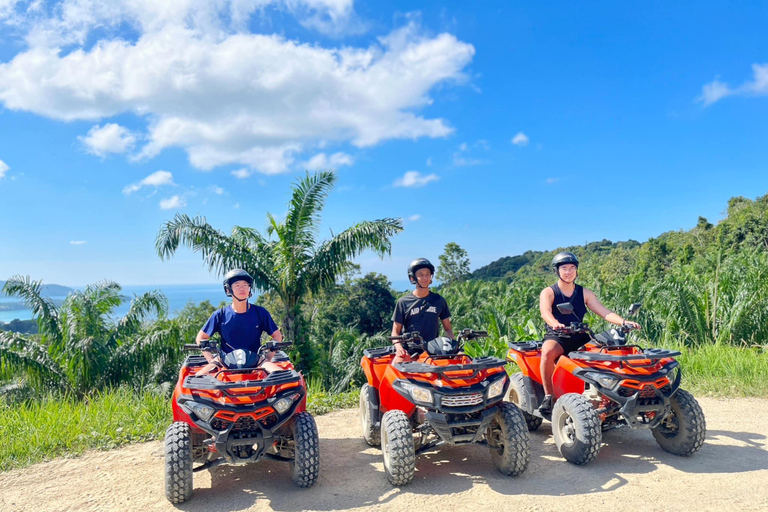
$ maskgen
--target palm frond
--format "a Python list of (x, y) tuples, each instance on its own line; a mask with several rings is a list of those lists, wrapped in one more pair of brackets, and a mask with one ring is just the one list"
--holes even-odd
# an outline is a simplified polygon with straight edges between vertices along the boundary
[(44, 346), (36, 342), (13, 333), (0, 331), (0, 365), (3, 373), (12, 373), (21, 378), (25, 378), (32, 382), (33, 386), (45, 389), (52, 388), (59, 388), (68, 389), (66, 375), (58, 363), (50, 357)]
[(277, 283), (275, 279), (271, 261), (261, 251), (251, 251), (248, 246), (211, 227), (204, 217), (191, 218), (184, 214), (177, 214), (172, 220), (165, 223), (158, 234), (156, 241), (156, 251), (161, 258), (166, 259), (173, 255), (180, 245), (184, 245), (202, 254), (205, 263), (211, 271), (221, 274), (233, 268), (242, 268), (248, 271), (254, 279), (254, 286), (262, 290), (268, 290), (274, 288)]
[(391, 253), (391, 237), (403, 230), (402, 219), (387, 218), (379, 220), (361, 222), (343, 231), (321, 245), (308, 263), (306, 273), (310, 289), (314, 291), (334, 283), (340, 274), (346, 269), (348, 261), (366, 250), (371, 250), (381, 257)]
[(325, 204), (325, 200), (336, 179), (336, 175), (329, 171), (308, 174), (294, 185), (292, 197), (285, 222), (285, 241), (289, 243), (294, 252), (307, 252), (314, 248), (315, 242), (314, 235), (320, 221), (320, 212)]
[(137, 331), (145, 319), (149, 316), (153, 314), (157, 317), (164, 317), (168, 312), (168, 301), (165, 295), (158, 290), (154, 290), (135, 297), (132, 301), (128, 312), (118, 323), (118, 329), (120, 334)]
[(52, 300), (41, 295), (42, 281), (34, 281), (28, 276), (17, 275), (10, 278), (4, 285), (3, 291), (6, 295), (21, 298), (24, 302), (32, 311), (33, 316), (36, 317), (39, 331), (42, 335), (55, 338), (60, 338), (61, 334), (61, 329), (59, 323), (59, 312)]

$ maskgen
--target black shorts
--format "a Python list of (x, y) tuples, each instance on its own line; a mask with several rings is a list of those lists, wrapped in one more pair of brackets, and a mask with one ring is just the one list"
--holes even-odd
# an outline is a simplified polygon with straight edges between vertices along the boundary
[(567, 336), (559, 336), (556, 334), (551, 332), (547, 332), (542, 341), (552, 340), (557, 342), (563, 349), (566, 356), (571, 352), (577, 350), (590, 341), (589, 335), (585, 333), (581, 333)]

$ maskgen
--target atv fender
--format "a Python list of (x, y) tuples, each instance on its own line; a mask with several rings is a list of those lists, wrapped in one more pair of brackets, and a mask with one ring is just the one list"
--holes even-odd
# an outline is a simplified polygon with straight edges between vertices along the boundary
[(525, 403), (521, 403), (521, 409), (530, 414), (536, 413), (545, 395), (543, 387), (539, 382), (537, 382), (528, 376), (523, 376), (523, 383), (526, 392)]

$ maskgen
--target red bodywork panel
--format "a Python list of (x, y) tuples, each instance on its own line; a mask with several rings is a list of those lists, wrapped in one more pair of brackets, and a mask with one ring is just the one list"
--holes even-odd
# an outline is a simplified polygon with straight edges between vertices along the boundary
[[(410, 417), (416, 407), (410, 400), (404, 397), (393, 388), (393, 382), (399, 379), (421, 381), (435, 387), (462, 388), (484, 381), (490, 376), (505, 371), (500, 367), (476, 371), (466, 370), (444, 373), (442, 375), (431, 373), (406, 374), (399, 371), (390, 364), (395, 356), (390, 354), (372, 359), (364, 356), (360, 361), (369, 385), (378, 391), (379, 395), (380, 411), (382, 415), (389, 410), (400, 410)], [(465, 355), (456, 355), (455, 357), (434, 359), (425, 352), (418, 357), (417, 362), (439, 366), (443, 366), (472, 363), (472, 359)], [(436, 384), (439, 379), (441, 385)]]
[[(204, 433), (178, 405), (177, 400), (181, 395), (204, 397), (223, 406), (250, 405), (265, 401), (265, 407), (250, 413), (237, 414), (226, 411), (217, 411), (214, 416), (228, 421), (235, 421), (243, 416), (249, 416), (257, 420), (274, 412), (273, 408), (266, 403), (266, 399), (281, 391), (291, 388), (306, 388), (303, 374), (299, 382), (262, 387), (257, 386), (252, 387), (232, 389), (225, 393), (219, 390), (192, 390), (183, 387), (183, 383), (187, 376), (194, 375), (205, 364), (185, 365), (180, 368), (179, 377), (172, 398), (173, 421), (182, 421), (188, 423), (196, 433)], [(226, 370), (220, 371), (212, 376), (223, 383), (228, 382), (255, 380), (260, 380), (267, 377), (267, 371), (257, 369), (252, 371), (243, 373), (231, 373)], [(306, 394), (296, 408), (296, 413), (306, 411)], [(292, 364), (288, 361), (274, 363), (284, 369), (293, 370)]]
[[(633, 361), (632, 363), (612, 361), (589, 361), (572, 359), (564, 355), (557, 359), (553, 376), (553, 393), (556, 398), (568, 393), (583, 393), (585, 388), (583, 380), (572, 373), (578, 368), (586, 368), (604, 371), (610, 371), (622, 377), (621, 385), (639, 389), (640, 383), (632, 377), (642, 377), (656, 373), (665, 365), (674, 360), (673, 358), (664, 358), (651, 365), (649, 359)], [(540, 370), (541, 356), (541, 350), (520, 351), (510, 348), (506, 359), (516, 362), (524, 375), (539, 383), (542, 382)], [(613, 347), (609, 349), (601, 348), (589, 342), (581, 351), (596, 352), (614, 355), (633, 355), (642, 353), (637, 347)], [(656, 387), (661, 388), (670, 383), (668, 378), (662, 377), (654, 383)]]

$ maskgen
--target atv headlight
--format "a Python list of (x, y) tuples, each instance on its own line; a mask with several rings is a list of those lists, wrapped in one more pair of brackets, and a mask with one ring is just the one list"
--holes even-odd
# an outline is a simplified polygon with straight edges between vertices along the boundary
[(488, 387), (488, 396), (487, 394), (488, 399), (494, 398), (502, 394), (504, 389), (504, 385), (507, 379), (505, 375), (504, 377), (498, 379), (494, 382)]
[(185, 405), (201, 419), (204, 421), (208, 421), (214, 413), (215, 409), (211, 406), (199, 403), (192, 401), (188, 401)]
[(408, 382), (400, 382), (402, 388), (409, 392), (414, 401), (431, 404), (433, 404), (433, 398), (431, 390), (418, 386)]
[(288, 410), (291, 406), (298, 395), (294, 394), (287, 396), (279, 399), (273, 403), (273, 408), (280, 414), (282, 414)]
[(585, 375), (590, 378), (601, 386), (605, 388), (611, 389), (617, 383), (619, 379), (613, 376), (601, 373), (593, 372), (586, 372)]

